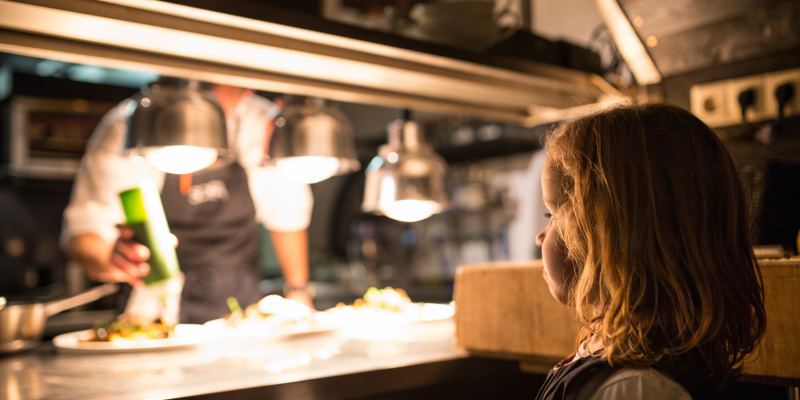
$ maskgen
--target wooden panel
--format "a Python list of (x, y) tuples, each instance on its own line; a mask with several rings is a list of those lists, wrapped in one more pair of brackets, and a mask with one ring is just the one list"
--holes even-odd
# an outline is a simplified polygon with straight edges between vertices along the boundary
[(552, 297), (542, 275), (542, 261), (534, 261), (530, 263), (497, 263), (460, 266), (456, 273), (454, 289), (454, 298), (456, 305), (456, 331), (457, 343), (467, 351), (497, 353), (501, 355), (540, 356), (561, 359), (575, 350), (578, 325), (571, 311)]
[[(460, 266), (455, 275), (454, 298), (456, 305), (456, 337), (458, 345), (471, 353), (502, 358), (513, 358), (525, 361), (540, 361), (528, 364), (534, 370), (541, 370), (540, 366), (548, 364), (541, 359), (552, 360), (561, 359), (575, 350), (578, 326), (571, 311), (552, 298), (542, 275), (542, 265), (540, 259), (526, 263), (494, 263)], [(764, 282), (768, 325), (765, 337), (758, 349), (747, 361), (744, 372), (749, 375), (796, 380), (800, 377), (800, 291), (800, 259), (789, 261), (760, 261)]]
[(758, 349), (752, 356), (745, 365), (745, 372), (749, 375), (755, 375), (796, 379), (800, 379), (800, 321), (800, 258), (792, 261), (764, 261), (760, 263), (764, 282), (765, 294), (765, 303), (767, 314), (767, 329), (765, 337)]

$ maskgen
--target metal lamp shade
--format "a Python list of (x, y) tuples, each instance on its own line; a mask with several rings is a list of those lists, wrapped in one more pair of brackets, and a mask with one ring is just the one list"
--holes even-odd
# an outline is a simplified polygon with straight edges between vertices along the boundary
[(412, 200), (429, 201), (437, 203), (439, 212), (447, 202), (447, 195), (445, 185), (446, 166), (443, 159), (428, 149), (402, 155), (394, 170), (397, 190), (394, 201)]
[(345, 115), (334, 107), (318, 104), (288, 105), (275, 120), (275, 129), (271, 138), (268, 153), (268, 163), (276, 165), (280, 171), (294, 179), (308, 183), (314, 183), (333, 176), (353, 172), (361, 167), (356, 155), (354, 138), (351, 125)]
[(227, 136), (224, 113), (211, 92), (198, 90), (196, 83), (183, 86), (155, 84), (131, 99), (128, 105), (129, 114), (127, 135), (124, 149), (126, 153), (142, 155), (155, 167), (171, 173), (189, 173), (203, 168), (214, 162), (218, 155), (227, 155)]
[[(367, 166), (364, 199), (362, 205), (362, 211), (381, 213), (393, 219), (408, 222), (419, 221), (444, 210), (449, 203), (445, 184), (446, 164), (442, 158), (432, 151), (429, 145), (419, 142), (415, 126), (410, 126), (406, 123), (404, 143), (402, 147), (398, 146), (398, 136), (393, 137), (391, 130), (397, 128), (397, 124), (390, 124), (390, 143), (381, 147), (378, 154)], [(408, 130), (412, 130), (413, 139), (409, 137)]]

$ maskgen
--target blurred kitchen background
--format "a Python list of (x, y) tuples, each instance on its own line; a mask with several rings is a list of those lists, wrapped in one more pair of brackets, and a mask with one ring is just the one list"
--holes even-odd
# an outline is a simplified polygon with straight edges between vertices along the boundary
[[(751, 190), (758, 243), (795, 254), (800, 218), (800, 124), (797, 116), (800, 78), (800, 1), (707, 0), (664, 2), (656, 0), (622, 0), (618, 2), (661, 76), (655, 83), (637, 82), (593, 0), (495, 0), (493, 8), (502, 12), (501, 29), (484, 42), (462, 33), (482, 25), (459, 25), (460, 36), (444, 22), (430, 22), (434, 14), (422, 10), (436, 1), (388, 0), (268, 1), (228, 0), (226, 6), (258, 20), (262, 14), (307, 29), (314, 29), (313, 20), (325, 26), (339, 24), (344, 31), (374, 35), (390, 44), (454, 58), (482, 62), (523, 60), (597, 75), (621, 94), (664, 99), (692, 109), (710, 119), (731, 101), (702, 86), (707, 83), (760, 81), (786, 71), (795, 91), (778, 119), (773, 93), (763, 90), (745, 117), (713, 123), (736, 157)], [(310, 230), (311, 276), (317, 287), (317, 309), (359, 298), (369, 286), (404, 287), (414, 301), (450, 302), (456, 268), (463, 264), (539, 258), (535, 237), (545, 222), (540, 198), (538, 176), (543, 160), (540, 137), (557, 122), (529, 123), (416, 107), (407, 114), (422, 127), (423, 137), (448, 164), (446, 186), (452, 207), (423, 221), (407, 223), (361, 211), (367, 165), (387, 138), (387, 124), (404, 116), (404, 109), (366, 102), (331, 100), (352, 122), (361, 171), (312, 184), (315, 203)], [(153, 71), (123, 69), (22, 55), (8, 50), (0, 55), (0, 113), (2, 177), (0, 188), (0, 293), (10, 298), (59, 296), (77, 291), (88, 284), (78, 269), (69, 265), (58, 244), (62, 213), (69, 197), (74, 171), (88, 136), (105, 111), (157, 77)], [(280, 273), (265, 233), (261, 251), (265, 292), (280, 291)], [(222, 1), (173, 1), (214, 10)], [(258, 90), (272, 100), (285, 93)], [(486, 98), (486, 108), (491, 108), (496, 99)]]

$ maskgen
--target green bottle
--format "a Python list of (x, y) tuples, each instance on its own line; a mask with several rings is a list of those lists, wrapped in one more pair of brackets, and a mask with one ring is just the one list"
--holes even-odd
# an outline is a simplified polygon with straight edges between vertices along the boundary
[(146, 285), (157, 283), (179, 275), (180, 271), (176, 253), (173, 246), (174, 242), (171, 236), (160, 197), (154, 187), (143, 185), (119, 193), (128, 225), (134, 229), (134, 240), (148, 247), (151, 254), (149, 261), (150, 273), (143, 279)]

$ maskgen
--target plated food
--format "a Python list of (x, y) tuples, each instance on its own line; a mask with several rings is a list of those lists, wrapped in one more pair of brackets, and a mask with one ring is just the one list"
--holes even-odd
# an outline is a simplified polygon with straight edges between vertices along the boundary
[(225, 325), (229, 327), (236, 327), (252, 323), (265, 324), (275, 326), (292, 325), (305, 322), (309, 322), (314, 311), (299, 301), (284, 298), (278, 295), (268, 295), (255, 304), (250, 305), (243, 309), (239, 306), (237, 301), (233, 298), (228, 299), (228, 304), (231, 309), (231, 313), (222, 319)]
[(233, 298), (229, 299), (230, 314), (220, 319), (209, 321), (205, 325), (222, 330), (224, 336), (242, 339), (256, 339), (282, 337), (325, 332), (334, 330), (338, 327), (318, 322), (315, 317), (316, 311), (295, 300), (287, 299), (277, 295), (268, 295), (256, 303), (242, 309)]
[(136, 316), (131, 316), (123, 315), (113, 321), (109, 322), (96, 322), (94, 326), (82, 341), (87, 342), (110, 342), (128, 340), (141, 340), (166, 339), (174, 336), (175, 332), (175, 326), (163, 323), (160, 319), (153, 321), (149, 321)]
[[(391, 312), (402, 313), (409, 307), (413, 307), (413, 303), (405, 290), (386, 287), (382, 289), (378, 289), (374, 287), (370, 287), (363, 296), (362, 298), (358, 299), (353, 303), (352, 307), (358, 309), (363, 309), (382, 310)], [(340, 303), (335, 307), (339, 308), (346, 307), (345, 303)]]
[(400, 324), (440, 320), (450, 318), (454, 315), (454, 308), (447, 304), (413, 302), (405, 290), (396, 288), (388, 287), (380, 289), (371, 286), (361, 298), (357, 299), (350, 305), (339, 303), (334, 307), (324, 311), (317, 316), (318, 320), (337, 325), (351, 325)]
[(135, 336), (129, 336), (129, 339), (95, 340), (97, 333), (95, 329), (91, 329), (62, 334), (53, 338), (53, 343), (57, 350), (64, 352), (93, 353), (119, 353), (178, 349), (210, 342), (216, 338), (215, 332), (202, 325), (178, 324), (172, 330), (169, 337), (163, 338), (146, 338), (142, 336), (136, 336), (136, 339), (131, 339)]

